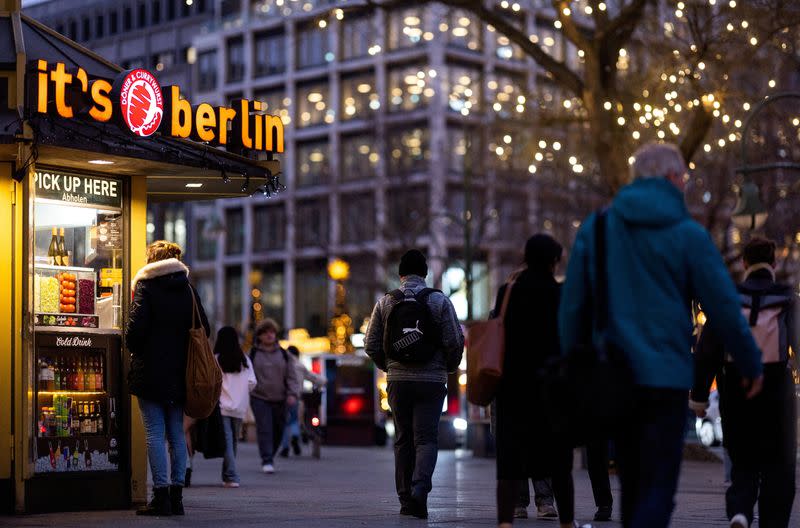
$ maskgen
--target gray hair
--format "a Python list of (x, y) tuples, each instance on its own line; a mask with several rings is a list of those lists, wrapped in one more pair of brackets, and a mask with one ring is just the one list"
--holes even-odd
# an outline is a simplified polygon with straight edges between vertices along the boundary
[(665, 177), (670, 173), (678, 175), (683, 175), (687, 170), (685, 162), (679, 149), (676, 145), (669, 143), (648, 143), (637, 150), (633, 156), (634, 160), (631, 167), (631, 172), (634, 179)]

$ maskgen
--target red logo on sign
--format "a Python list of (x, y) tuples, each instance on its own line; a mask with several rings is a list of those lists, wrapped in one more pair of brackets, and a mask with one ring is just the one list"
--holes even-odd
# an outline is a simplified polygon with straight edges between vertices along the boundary
[(163, 115), (163, 95), (159, 84), (151, 73), (143, 69), (136, 69), (129, 72), (123, 79), (120, 90), (120, 107), (123, 119), (128, 128), (135, 134), (142, 137), (147, 137), (153, 134), (160, 126)]

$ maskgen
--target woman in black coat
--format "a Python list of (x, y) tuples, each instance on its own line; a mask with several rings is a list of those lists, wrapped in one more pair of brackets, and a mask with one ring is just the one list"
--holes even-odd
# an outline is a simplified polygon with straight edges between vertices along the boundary
[[(203, 324), (206, 335), (210, 334), (208, 322), (199, 298), (187, 279), (189, 270), (179, 259), (182, 251), (178, 245), (164, 241), (158, 241), (147, 247), (147, 265), (140, 269), (132, 283), (133, 299), (126, 331), (126, 343), (131, 355), (131, 365), (128, 377), (130, 393), (137, 396), (145, 430), (147, 450), (153, 481), (153, 499), (148, 505), (136, 512), (143, 515), (183, 515), (182, 492), (186, 472), (187, 450), (183, 427), (183, 409), (186, 390), (185, 380), (190, 327)], [(167, 453), (164, 441), (166, 437), (171, 447), (171, 486), (168, 478)], [(195, 304), (200, 320), (195, 323)]]
[[(497, 488), (498, 524), (504, 528), (511, 526), (520, 482), (529, 478), (537, 480), (550, 478), (558, 508), (561, 527), (572, 528), (574, 521), (574, 491), (571, 473), (573, 452), (570, 444), (548, 431), (542, 416), (542, 403), (536, 383), (537, 377), (548, 359), (560, 356), (557, 319), (560, 291), (560, 286), (554, 278), (554, 272), (562, 253), (562, 247), (550, 235), (538, 234), (528, 239), (525, 249), (525, 268), (512, 276), (513, 285), (505, 317), (506, 344), (503, 373), (496, 399)], [(499, 315), (508, 285), (504, 285), (498, 292), (494, 313)]]

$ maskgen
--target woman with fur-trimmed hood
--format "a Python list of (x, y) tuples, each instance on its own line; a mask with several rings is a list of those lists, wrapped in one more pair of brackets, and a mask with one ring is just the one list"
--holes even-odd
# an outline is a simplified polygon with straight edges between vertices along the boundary
[[(132, 281), (133, 300), (126, 332), (126, 344), (131, 353), (131, 364), (128, 380), (130, 393), (137, 396), (145, 430), (148, 455), (153, 481), (153, 501), (136, 513), (143, 515), (183, 515), (182, 490), (184, 485), (187, 459), (187, 450), (183, 427), (183, 410), (186, 390), (185, 379), (189, 330), (193, 326), (194, 300), (197, 304), (201, 321), (207, 335), (210, 335), (209, 325), (199, 298), (188, 282), (188, 269), (180, 260), (181, 248), (176, 244), (165, 241), (157, 241), (147, 247), (147, 265), (140, 269)], [(171, 486), (168, 473), (165, 437), (171, 446)]]

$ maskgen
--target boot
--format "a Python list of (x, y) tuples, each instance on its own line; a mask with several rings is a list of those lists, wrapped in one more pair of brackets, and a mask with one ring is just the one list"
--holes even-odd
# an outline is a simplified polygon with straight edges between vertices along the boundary
[(153, 488), (153, 498), (149, 504), (137, 510), (136, 515), (158, 516), (168, 516), (172, 514), (170, 503), (169, 489), (167, 487)]
[(184, 487), (189, 488), (191, 485), (192, 468), (187, 468), (186, 471), (185, 476)]
[(174, 485), (169, 487), (169, 499), (171, 507), (171, 513), (174, 515), (184, 515), (185, 513), (183, 504), (182, 499), (182, 493), (183, 487)]

